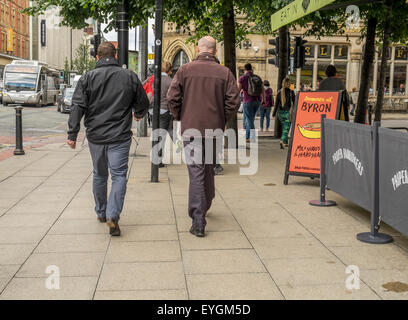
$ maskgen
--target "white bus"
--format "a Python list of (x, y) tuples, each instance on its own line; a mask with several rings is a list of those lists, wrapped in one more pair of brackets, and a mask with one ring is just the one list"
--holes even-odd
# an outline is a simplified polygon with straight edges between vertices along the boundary
[(32, 105), (40, 107), (45, 105), (56, 104), (58, 97), (59, 72), (46, 66), (37, 61), (15, 60), (12, 63), (5, 66), (3, 78), (4, 83), (3, 96), (3, 105), (13, 104)]

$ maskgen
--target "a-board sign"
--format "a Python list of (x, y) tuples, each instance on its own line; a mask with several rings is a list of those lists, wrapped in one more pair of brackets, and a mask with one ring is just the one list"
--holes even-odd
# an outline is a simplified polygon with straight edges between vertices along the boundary
[(312, 177), (320, 177), (321, 127), (321, 115), (325, 114), (328, 119), (337, 119), (348, 120), (347, 104), (346, 92), (338, 91), (334, 92), (320, 91), (315, 91), (311, 92), (299, 92), (296, 99), (294, 114), (292, 121), (291, 136), (285, 174), (284, 184), (288, 184), (289, 175), (294, 175)]

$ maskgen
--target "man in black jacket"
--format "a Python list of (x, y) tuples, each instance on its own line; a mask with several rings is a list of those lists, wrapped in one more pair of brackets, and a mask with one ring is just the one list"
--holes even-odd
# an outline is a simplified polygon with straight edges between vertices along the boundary
[[(98, 62), (95, 69), (82, 76), (77, 85), (72, 101), (72, 108), (68, 124), (69, 128), (67, 144), (75, 150), (78, 133), (82, 117), (86, 116), (84, 122), (94, 169), (93, 190), (96, 205), (95, 210), (98, 216), (99, 221), (103, 223), (107, 222), (111, 236), (120, 236), (121, 231), (118, 223), (123, 207), (126, 191), (129, 153), (132, 134), (131, 128), (132, 124), (132, 111), (136, 121), (142, 119), (148, 111), (149, 102), (141, 83), (134, 72), (121, 68), (115, 58), (116, 50), (113, 44), (108, 41), (100, 45), (98, 49)], [(107, 182), (109, 174), (109, 169), (112, 177), (112, 186), (110, 195), (107, 200)]]

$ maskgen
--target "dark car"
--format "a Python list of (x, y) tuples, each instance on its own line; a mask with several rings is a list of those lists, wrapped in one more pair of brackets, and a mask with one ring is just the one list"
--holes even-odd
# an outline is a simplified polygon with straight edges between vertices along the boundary
[(70, 113), (72, 104), (72, 99), (75, 89), (76, 88), (66, 88), (63, 93), (58, 103), (57, 111), (63, 113)]

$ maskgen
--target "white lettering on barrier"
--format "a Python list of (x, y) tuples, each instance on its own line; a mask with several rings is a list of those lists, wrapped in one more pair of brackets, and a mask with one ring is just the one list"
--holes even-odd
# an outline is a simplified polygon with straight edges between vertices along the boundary
[(356, 169), (360, 176), (362, 176), (364, 172), (364, 168), (361, 162), (355, 155), (352, 151), (346, 148), (339, 148), (332, 156), (332, 157), (334, 165), (336, 165), (340, 160), (344, 159), (348, 160), (352, 163), (353, 163)]
[(395, 192), (401, 185), (405, 185), (408, 184), (408, 170), (404, 169), (406, 170), (401, 170), (396, 173), (392, 178), (392, 184)]

